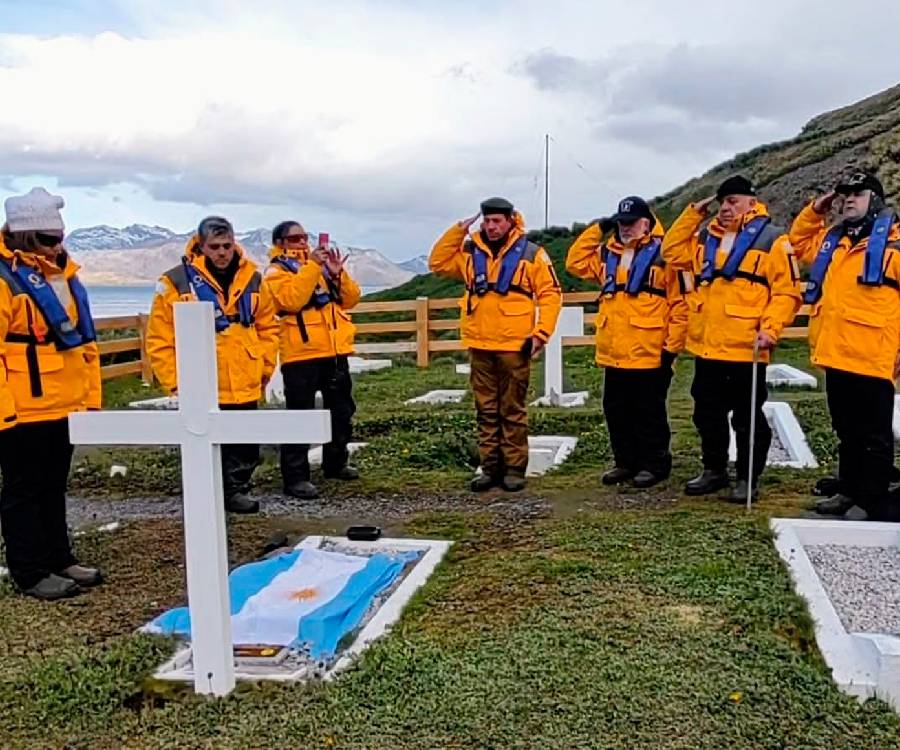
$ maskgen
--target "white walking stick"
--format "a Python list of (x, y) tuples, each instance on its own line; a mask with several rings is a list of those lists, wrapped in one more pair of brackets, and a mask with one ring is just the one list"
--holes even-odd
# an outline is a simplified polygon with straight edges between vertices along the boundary
[(753, 349), (753, 357), (751, 381), (750, 418), (749, 453), (749, 460), (747, 486), (747, 496), (746, 507), (748, 512), (751, 511), (752, 505), (754, 466), (755, 433), (756, 425), (756, 405), (758, 378), (759, 344), (757, 340), (754, 340)]

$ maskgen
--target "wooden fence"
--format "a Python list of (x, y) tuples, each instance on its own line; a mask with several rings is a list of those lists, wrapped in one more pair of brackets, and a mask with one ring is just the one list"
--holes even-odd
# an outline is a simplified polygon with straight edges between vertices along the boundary
[[(432, 353), (462, 351), (464, 347), (458, 337), (444, 339), (446, 332), (460, 330), (459, 313), (447, 318), (447, 311), (459, 311), (459, 299), (435, 299), (420, 297), (413, 300), (378, 302), (361, 302), (353, 311), (359, 340), (355, 348), (360, 355), (377, 354), (414, 354), (418, 367), (428, 367)], [(103, 380), (130, 375), (140, 375), (146, 383), (152, 381), (152, 373), (144, 344), (147, 315), (98, 318), (97, 330), (119, 332), (122, 336), (102, 340), (99, 344), (101, 355), (128, 353), (130, 361), (107, 364), (101, 368)], [(598, 292), (564, 293), (564, 305), (568, 306), (597, 304)], [(588, 346), (594, 343), (594, 335), (564, 337), (563, 346)], [(806, 338), (807, 327), (788, 327), (783, 334), (783, 338)], [(594, 312), (585, 313), (585, 328), (593, 330), (597, 316)], [(372, 337), (386, 336), (393, 340), (387, 341), (371, 341)], [(797, 316), (808, 316), (808, 308), (804, 306)], [(389, 315), (391, 320), (370, 320)]]

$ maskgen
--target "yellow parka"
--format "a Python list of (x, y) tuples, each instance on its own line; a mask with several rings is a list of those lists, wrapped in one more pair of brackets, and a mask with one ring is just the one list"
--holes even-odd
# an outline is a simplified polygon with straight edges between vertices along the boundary
[(462, 342), (468, 348), (495, 351), (518, 351), (532, 335), (547, 342), (555, 329), (562, 301), (561, 289), (550, 259), (544, 249), (534, 245), (518, 264), (511, 285), (521, 291), (511, 291), (505, 295), (489, 292), (480, 297), (472, 291), (475, 276), (470, 242), (478, 246), (488, 254), (488, 283), (496, 283), (504, 256), (525, 233), (523, 217), (516, 211), (514, 217), (515, 224), (505, 244), (494, 258), (478, 231), (470, 234), (460, 224), (454, 224), (438, 239), (430, 254), (429, 269), (435, 273), (463, 280), (468, 290), (460, 302)]
[[(636, 295), (630, 295), (622, 291), (601, 296), (596, 326), (596, 361), (598, 365), (630, 369), (649, 369), (661, 367), (662, 349), (675, 354), (683, 351), (687, 328), (687, 307), (684, 295), (690, 284), (686, 271), (678, 272), (659, 259), (651, 268), (646, 281), (647, 288)], [(566, 262), (566, 270), (574, 276), (597, 281), (602, 287), (607, 277), (607, 259), (612, 252), (620, 257), (614, 283), (624, 286), (628, 279), (632, 258), (664, 235), (663, 225), (657, 220), (650, 234), (641, 239), (635, 248), (628, 248), (612, 236), (603, 244), (600, 225), (592, 224), (579, 236), (569, 250)]]
[[(63, 419), (73, 412), (101, 408), (101, 383), (99, 354), (96, 342), (60, 351), (51, 340), (51, 330), (38, 308), (25, 292), (14, 293), (6, 283), (0, 281), (0, 358), (2, 365), (0, 376), (0, 430), (17, 423), (29, 423)], [(63, 268), (41, 255), (8, 250), (0, 236), (0, 257), (14, 267), (25, 264), (45, 280), (56, 293), (74, 324), (78, 322), (78, 309), (69, 287), (69, 280), (75, 276), (79, 267), (68, 255)], [(33, 349), (32, 365), (36, 363), (36, 372), (29, 364), (29, 348)]]
[[(345, 269), (334, 286), (330, 301), (325, 301), (329, 291), (322, 269), (318, 264), (310, 260), (308, 252), (288, 252), (274, 246), (270, 251), (271, 262), (265, 273), (264, 283), (270, 290), (280, 322), (280, 359), (282, 364), (353, 354), (355, 328), (347, 311), (356, 306), (361, 298), (360, 287)], [(295, 274), (276, 260), (284, 255), (301, 263), (300, 269)], [(314, 304), (316, 297), (321, 295), (322, 305)]]
[[(263, 282), (252, 296), (253, 325), (246, 326), (234, 321), (224, 330), (216, 334), (218, 385), (219, 404), (240, 404), (258, 401), (262, 394), (262, 388), (274, 372), (278, 343), (278, 327), (273, 300), (266, 286)], [(173, 306), (176, 302), (197, 300), (192, 291), (180, 292), (170, 276), (181, 270), (179, 265), (160, 278), (154, 298), (147, 330), (146, 347), (154, 373), (162, 386), (172, 393), (177, 390), (177, 379)], [(224, 299), (222, 289), (206, 268), (205, 259), (199, 250), (196, 236), (188, 244), (186, 250), (192, 272), (197, 273), (217, 292), (219, 303), (227, 316), (236, 316), (239, 312), (238, 302), (243, 292), (258, 274), (256, 266), (238, 245), (239, 265), (229, 289), (228, 300)]]
[[(680, 270), (689, 270), (695, 275), (694, 288), (687, 295), (689, 310), (686, 349), (696, 356), (715, 360), (752, 362), (753, 346), (757, 332), (764, 331), (777, 340), (786, 326), (793, 320), (801, 304), (799, 274), (793, 251), (786, 235), (778, 236), (768, 250), (750, 248), (738, 269), (739, 276), (730, 281), (717, 276), (710, 284), (699, 284), (699, 277), (703, 267), (704, 246), (701, 227), (706, 215), (692, 205), (688, 206), (667, 232), (663, 241), (662, 255), (665, 262)], [(715, 217), (704, 230), (721, 239), (716, 259), (715, 270), (720, 270), (725, 264), (737, 233), (726, 231)], [(766, 206), (760, 202), (742, 218), (739, 231), (752, 219), (769, 215)], [(760, 361), (769, 362), (769, 351), (761, 351)]]
[[(862, 285), (857, 280), (862, 276), (868, 238), (854, 244), (849, 237), (843, 237), (834, 253), (823, 283), (821, 298), (810, 308), (809, 331), (812, 362), (823, 368), (834, 368), (857, 374), (893, 380), (894, 363), (900, 349), (900, 241), (900, 225), (895, 221), (890, 232), (884, 260), (885, 282), (878, 286)], [(790, 229), (790, 240), (801, 262), (813, 264), (828, 231), (824, 215), (818, 214), (810, 204), (799, 213)]]

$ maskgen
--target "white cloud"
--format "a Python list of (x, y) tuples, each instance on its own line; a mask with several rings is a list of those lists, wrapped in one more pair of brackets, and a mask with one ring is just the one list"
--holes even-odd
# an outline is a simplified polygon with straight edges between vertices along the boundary
[[(182, 4), (124, 0), (118, 4), (144, 36), (133, 38), (114, 33), (46, 37), (36, 34), (0, 35), (0, 92), (13, 105), (0, 130), (0, 182), (8, 192), (10, 176), (51, 175), (80, 199), (70, 202), (73, 225), (101, 220), (104, 200), (82, 192), (99, 189), (112, 215), (150, 223), (181, 223), (190, 212), (224, 207), (254, 224), (290, 211), (352, 243), (377, 245), (399, 257), (422, 251), (446, 223), (469, 212), (485, 194), (505, 193), (525, 209), (532, 224), (539, 223), (541, 200), (535, 188), (543, 132), (553, 132), (552, 219), (561, 224), (597, 215), (624, 193), (658, 194), (736, 151), (796, 131), (807, 116), (878, 88), (891, 79), (892, 71), (841, 57), (851, 47), (830, 45), (828, 29), (802, 38), (795, 31), (800, 10), (760, 0), (764, 8), (740, 8), (719, 28), (711, 15), (722, 7), (707, 0), (692, 5), (692, 11), (635, 0), (626, 7), (561, 0), (550, 10), (544, 2), (501, 0), (490, 8), (471, 2), (407, 4), (209, 2)], [(897, 23), (872, 25), (870, 20), (858, 25), (876, 35)]]

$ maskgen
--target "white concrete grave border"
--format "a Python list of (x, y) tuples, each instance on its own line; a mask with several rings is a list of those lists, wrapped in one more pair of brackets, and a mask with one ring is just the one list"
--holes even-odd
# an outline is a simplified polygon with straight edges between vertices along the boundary
[(893, 432), (895, 440), (900, 440), (900, 393), (894, 397), (894, 405), (892, 425)]
[[(785, 460), (767, 461), (767, 465), (779, 466), (802, 469), (807, 468), (818, 468), (818, 463), (808, 444), (804, 433), (789, 404), (785, 402), (768, 401), (764, 404), (763, 411), (771, 426), (791, 458)], [(737, 454), (734, 430), (729, 427), (730, 432), (729, 453), (729, 460), (734, 463)]]
[(459, 403), (465, 398), (467, 391), (464, 389), (436, 389), (428, 392), (420, 396), (406, 400), (405, 404), (409, 405), (418, 404), (430, 404), (435, 405), (455, 403)]
[(766, 373), (766, 381), (768, 385), (775, 387), (790, 387), (817, 388), (817, 379), (813, 376), (791, 365), (782, 363), (775, 363), (767, 366)]
[[(449, 550), (452, 542), (444, 540), (383, 538), (373, 542), (350, 541), (343, 537), (309, 536), (296, 545), (295, 549), (318, 549), (325, 543), (338, 544), (343, 551), (357, 550), (364, 553), (420, 550), (425, 552), (386, 600), (381, 603), (377, 610), (356, 636), (353, 642), (340, 656), (333, 666), (320, 676), (327, 681), (333, 679), (355, 661), (371, 643), (384, 635), (398, 620), (411, 598), (425, 583)], [(190, 682), (195, 680), (192, 662), (192, 649), (189, 645), (179, 651), (159, 668), (155, 674), (156, 679), (177, 682)], [(263, 681), (294, 682), (319, 676), (307, 664), (290, 673), (284, 670), (267, 672), (255, 667), (252, 671), (243, 671), (236, 663), (235, 676), (238, 681)]]
[(862, 699), (878, 697), (889, 703), (894, 710), (900, 713), (900, 637), (865, 633), (847, 633), (805, 549), (810, 546), (839, 545), (858, 547), (879, 547), (900, 546), (900, 528), (897, 524), (874, 522), (857, 522), (811, 519), (776, 519), (769, 522), (775, 534), (775, 546), (787, 566), (796, 591), (807, 603), (814, 622), (817, 643), (837, 685), (844, 693)]

